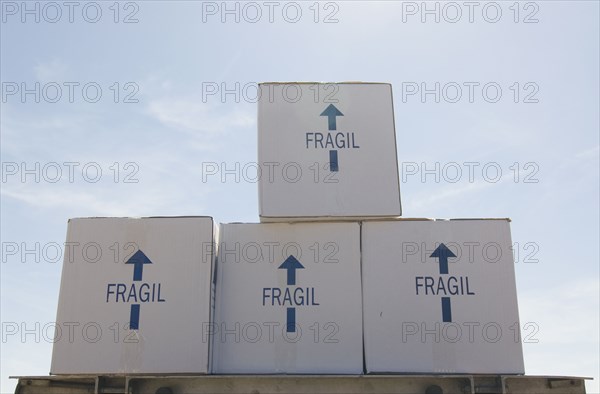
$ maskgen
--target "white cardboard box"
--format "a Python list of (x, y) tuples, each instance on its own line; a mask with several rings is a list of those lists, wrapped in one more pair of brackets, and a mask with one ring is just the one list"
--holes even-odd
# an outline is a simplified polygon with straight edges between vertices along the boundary
[(209, 330), (213, 337), (212, 372), (220, 374), (235, 373), (360, 374), (363, 370), (362, 334), (362, 302), (360, 268), (360, 232), (358, 223), (331, 223), (222, 224), (220, 228), (219, 256), (217, 266), (215, 321)]
[(54, 344), (51, 369), (51, 374), (173, 373), (208, 373), (209, 341), (198, 334), (202, 325), (210, 321), (211, 274), (213, 265), (214, 227), (212, 217), (165, 217), (161, 218), (91, 218), (73, 219), (69, 220), (56, 324), (59, 335)]
[(509, 220), (373, 221), (363, 222), (362, 230), (364, 318), (366, 370), (371, 373), (386, 372), (417, 373), (465, 373), (518, 374), (524, 371)]
[(259, 180), (260, 222), (279, 221), (354, 219), (374, 217), (396, 217), (401, 215), (401, 211), (396, 143), (391, 85), (386, 83), (362, 83), (349, 82), (343, 83), (260, 83), (260, 97), (258, 105), (258, 156), (261, 173)]

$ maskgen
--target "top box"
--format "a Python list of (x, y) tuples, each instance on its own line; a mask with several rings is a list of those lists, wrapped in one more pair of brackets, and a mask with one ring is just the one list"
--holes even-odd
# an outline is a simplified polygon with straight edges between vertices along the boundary
[(384, 83), (348, 83), (260, 83), (260, 96), (258, 108), (258, 156), (261, 174), (259, 183), (260, 222), (284, 221), (357, 219), (384, 217), (396, 217), (401, 215), (398, 168), (391, 84)]

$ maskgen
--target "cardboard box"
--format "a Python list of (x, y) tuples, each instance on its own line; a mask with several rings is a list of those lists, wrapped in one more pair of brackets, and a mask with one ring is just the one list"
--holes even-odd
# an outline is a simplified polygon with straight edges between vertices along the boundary
[(261, 173), (259, 179), (259, 210), (261, 222), (283, 221), (352, 219), (379, 217), (396, 217), (401, 215), (398, 168), (391, 84), (382, 83), (349, 83), (260, 83), (260, 96), (258, 106), (258, 156)]
[(410, 373), (459, 373), (522, 374), (524, 371), (509, 219), (497, 220), (387, 221), (365, 221), (362, 226), (362, 247), (365, 348), (366, 371), (373, 373), (391, 372)]
[(97, 218), (73, 219), (69, 220), (56, 324), (58, 335), (54, 344), (51, 369), (51, 374), (181, 373), (208, 373), (209, 342), (198, 334), (203, 324), (210, 322), (211, 273), (213, 264), (214, 230), (213, 220), (209, 217), (171, 217), (167, 218)]
[(217, 266), (215, 321), (209, 330), (213, 337), (212, 371), (219, 374), (238, 373), (268, 374), (273, 373), (300, 374), (361, 374), (363, 369), (362, 334), (362, 302), (360, 268), (360, 232), (358, 223), (302, 223), (290, 224), (278, 223), (274, 224), (221, 224), (220, 231), (219, 255)]

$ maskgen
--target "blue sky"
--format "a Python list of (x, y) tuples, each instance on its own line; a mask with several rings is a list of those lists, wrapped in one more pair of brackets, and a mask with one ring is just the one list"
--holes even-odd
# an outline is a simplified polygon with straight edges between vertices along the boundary
[[(24, 12), (21, 2), (1, 1), (1, 185), (1, 318), (3, 325), (0, 380), (2, 393), (15, 390), (9, 375), (43, 375), (49, 372), (52, 343), (44, 339), (43, 327), (55, 319), (62, 261), (54, 262), (54, 245), (63, 245), (68, 217), (99, 216), (211, 215), (221, 222), (258, 222), (257, 184), (250, 179), (202, 175), (203, 162), (233, 168), (256, 162), (256, 106), (253, 87), (260, 81), (382, 81), (393, 85), (403, 215), (409, 217), (510, 217), (517, 256), (516, 271), (521, 323), (536, 324), (535, 343), (523, 343), (526, 373), (593, 376), (587, 392), (599, 392), (599, 78), (599, 3), (595, 1), (476, 2), (472, 10), (460, 3), (426, 3), (433, 14), (424, 12), (421, 2), (275, 2), (271, 17), (264, 3), (226, 3), (234, 13), (223, 13), (222, 2), (162, 1), (114, 2), (76, 2), (70, 19), (68, 6), (27, 1), (31, 13)], [(239, 96), (202, 95), (214, 85), (238, 91)], [(39, 104), (34, 94), (21, 95), (22, 88), (33, 90), (39, 82)], [(421, 95), (423, 89), (434, 90), (439, 83), (439, 94)], [(6, 335), (15, 326), (21, 331), (16, 335)], [(39, 333), (21, 336), (23, 328)]]

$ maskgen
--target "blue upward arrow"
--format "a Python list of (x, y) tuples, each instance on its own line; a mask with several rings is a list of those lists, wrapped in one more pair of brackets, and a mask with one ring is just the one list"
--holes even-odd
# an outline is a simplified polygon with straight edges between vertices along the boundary
[(133, 281), (141, 281), (143, 273), (143, 266), (146, 264), (152, 264), (149, 258), (140, 250), (134, 253), (125, 264), (134, 264)]
[(282, 269), (287, 269), (287, 285), (296, 285), (296, 269), (304, 269), (303, 265), (293, 256), (291, 255), (277, 268)]
[(442, 242), (435, 250), (430, 257), (435, 257), (439, 258), (439, 268), (440, 274), (448, 274), (448, 257), (456, 257), (450, 249), (446, 247)]
[(328, 118), (328, 130), (336, 130), (336, 117), (339, 116), (345, 116), (332, 104), (331, 104), (319, 115), (322, 116), (327, 116)]

